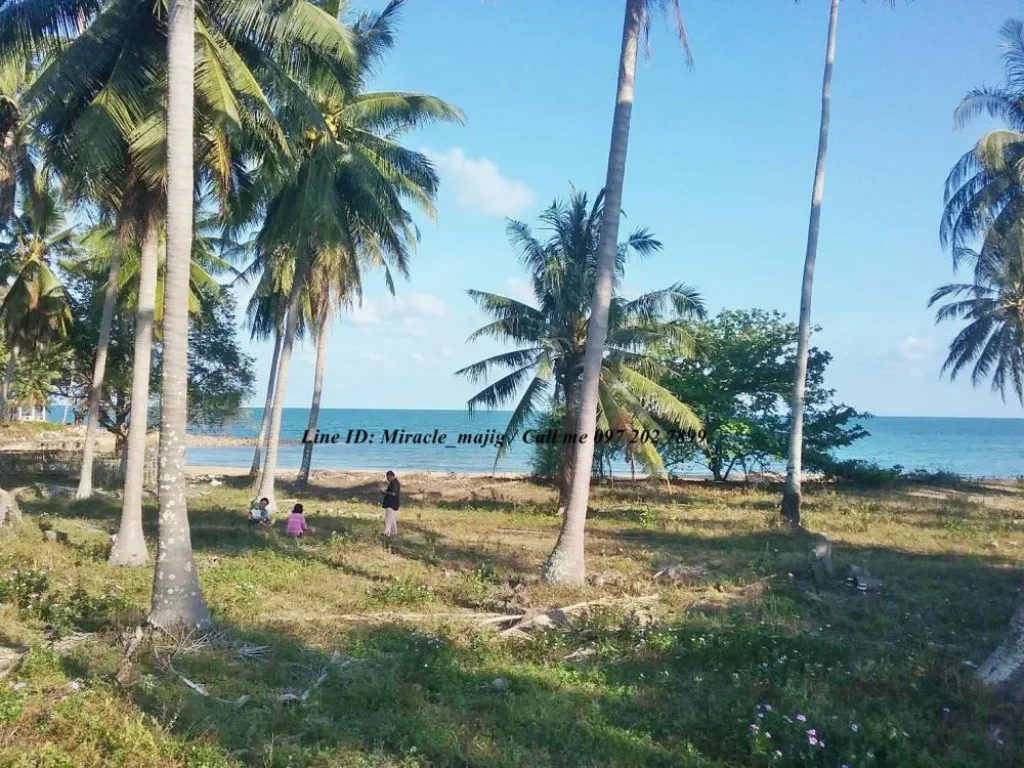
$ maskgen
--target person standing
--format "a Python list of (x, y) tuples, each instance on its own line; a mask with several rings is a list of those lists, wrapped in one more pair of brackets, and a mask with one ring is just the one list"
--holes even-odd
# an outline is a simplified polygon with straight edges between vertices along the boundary
[(385, 518), (384, 535), (388, 537), (397, 536), (398, 532), (397, 523), (397, 515), (400, 503), (400, 484), (394, 472), (389, 470), (386, 474), (388, 484), (384, 493), (382, 505), (385, 511)]

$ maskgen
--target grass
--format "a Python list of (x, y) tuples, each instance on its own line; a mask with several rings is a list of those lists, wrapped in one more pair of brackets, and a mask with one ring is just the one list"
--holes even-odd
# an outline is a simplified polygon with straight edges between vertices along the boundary
[[(159, 636), (142, 648), (120, 685), (113, 680), (123, 654), (123, 636), (146, 612), (152, 570), (116, 570), (103, 561), (119, 512), (116, 501), (26, 500), (26, 526), (0, 546), (0, 644), (31, 649), (19, 671), (0, 682), (0, 766), (521, 766), (952, 766), (1013, 765), (1024, 759), (1019, 711), (976, 687), (971, 674), (1006, 627), (1024, 564), (1024, 504), (1013, 486), (902, 487), (872, 492), (816, 490), (807, 500), (806, 525), (834, 540), (836, 565), (864, 566), (884, 582), (881, 592), (862, 593), (814, 574), (807, 564), (807, 545), (776, 525), (776, 495), (700, 485), (600, 488), (588, 526), (588, 567), (602, 585), (566, 590), (535, 581), (557, 531), (550, 490), (523, 482), (482, 480), (457, 492), (406, 479), (399, 542), (383, 543), (375, 487), (314, 488), (302, 497), (313, 533), (300, 542), (246, 528), (247, 491), (239, 487), (191, 486), (192, 533), (202, 585), (220, 632), (208, 642), (180, 645)], [(625, 601), (580, 616), (564, 626), (517, 640), (449, 618), (401, 620), (397, 613), (511, 612), (658, 592), (661, 599), (642, 608)], [(685, 587), (652, 583), (653, 572), (668, 562), (693, 566), (696, 577)], [(40, 532), (49, 526), (68, 535), (66, 542), (47, 542)]]

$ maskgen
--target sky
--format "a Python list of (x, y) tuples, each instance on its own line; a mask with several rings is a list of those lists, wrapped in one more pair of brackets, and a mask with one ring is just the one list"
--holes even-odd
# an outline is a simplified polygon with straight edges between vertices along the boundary
[[(521, 298), (528, 294), (525, 276), (505, 236), (508, 216), (534, 223), (539, 212), (574, 186), (594, 194), (604, 182), (624, 7), (622, 0), (410, 0), (403, 10), (395, 49), (371, 87), (432, 93), (463, 109), (467, 123), (431, 127), (407, 136), (405, 144), (429, 154), (441, 174), (437, 223), (420, 218), (422, 236), (407, 282), (399, 282), (393, 299), (379, 274), (366, 275), (363, 305), (337, 321), (331, 330), (322, 404), (326, 408), (460, 409), (480, 387), (452, 373), (504, 347), (465, 339), (487, 320), (465, 293), (470, 287)], [(998, 27), (1024, 7), (1008, 0), (923, 0), (891, 8), (880, 0), (845, 1), (840, 9), (826, 181), (812, 310), (816, 343), (834, 355), (825, 379), (843, 402), (876, 415), (1022, 417), (1021, 406), (965, 379), (951, 383), (939, 373), (957, 324), (936, 325), (926, 300), (936, 287), (955, 280), (950, 258), (937, 239), (944, 180), (951, 166), (992, 125), (982, 121), (955, 131), (951, 112), (969, 88), (1002, 82)], [(774, 308), (796, 320), (817, 141), (828, 0), (681, 0), (695, 66), (688, 70), (668, 19), (655, 20), (649, 59), (639, 63), (625, 186), (623, 228), (648, 227), (665, 245), (660, 255), (630, 265), (623, 284), (627, 296), (682, 282), (699, 289), (711, 314), (723, 309)], [(309, 341), (298, 347), (290, 371), (285, 406), (309, 407), (315, 348)], [(260, 373), (250, 405), (262, 406), (273, 345), (246, 343)], [(380, 9), (385, 3), (353, 1), (352, 10)]]

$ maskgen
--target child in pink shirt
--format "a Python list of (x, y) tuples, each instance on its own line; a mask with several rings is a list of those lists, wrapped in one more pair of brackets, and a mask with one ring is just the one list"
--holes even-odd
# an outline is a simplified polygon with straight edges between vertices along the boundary
[(308, 530), (308, 526), (303, 514), (303, 508), (302, 504), (296, 504), (287, 519), (285, 535), (292, 537), (300, 537)]

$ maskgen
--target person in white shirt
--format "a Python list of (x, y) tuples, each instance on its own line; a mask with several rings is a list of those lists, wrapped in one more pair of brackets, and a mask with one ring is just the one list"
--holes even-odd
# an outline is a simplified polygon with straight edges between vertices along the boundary
[(268, 509), (269, 499), (265, 497), (259, 500), (258, 505), (249, 510), (249, 519), (250, 525), (272, 525), (273, 521), (270, 516), (270, 513)]

